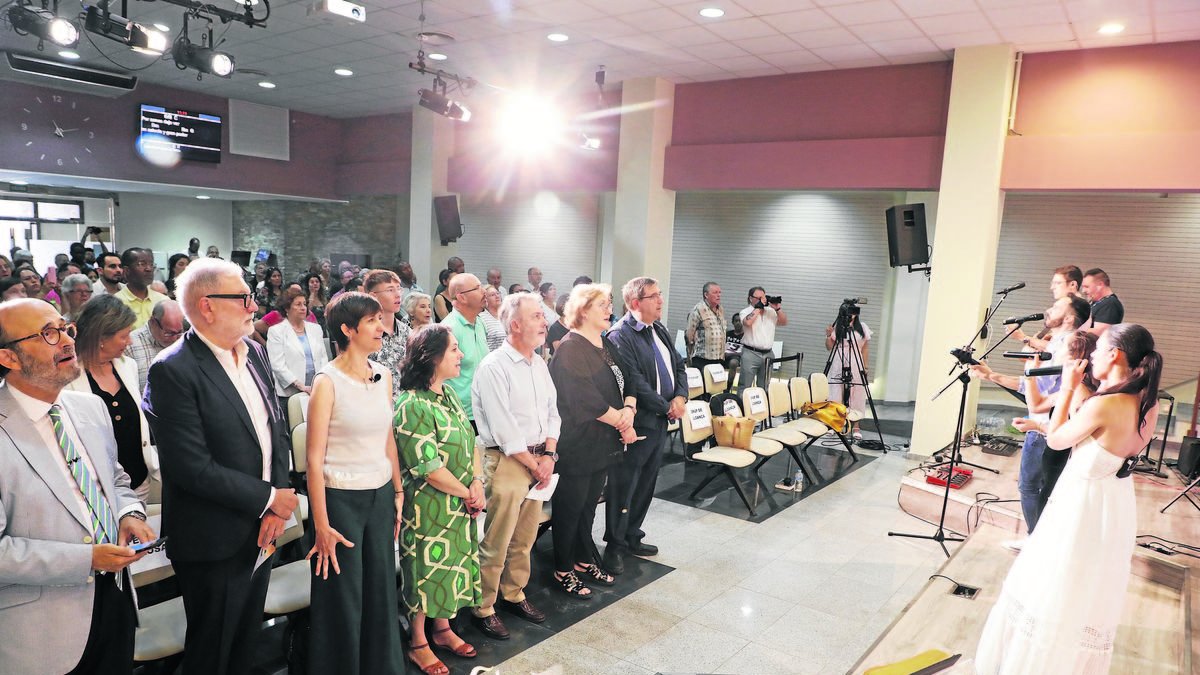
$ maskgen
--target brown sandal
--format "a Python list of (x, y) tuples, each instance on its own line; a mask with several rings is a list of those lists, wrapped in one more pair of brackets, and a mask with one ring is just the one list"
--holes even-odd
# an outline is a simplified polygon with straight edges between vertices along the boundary
[(449, 675), (450, 671), (448, 667), (439, 659), (435, 657), (435, 661), (431, 664), (424, 666), (415, 658), (414, 654), (416, 650), (428, 648), (429, 644), (427, 642), (420, 645), (411, 645), (409, 650), (406, 651), (406, 657), (426, 675)]
[[(476, 658), (477, 652), (473, 646), (463, 641), (463, 643), (456, 648), (451, 647), (438, 643), (435, 638), (432, 642), (435, 647), (437, 647), (450, 650), (454, 655), (463, 658)], [(435, 635), (452, 632), (452, 628), (448, 626), (439, 630), (434, 630), (431, 632)]]

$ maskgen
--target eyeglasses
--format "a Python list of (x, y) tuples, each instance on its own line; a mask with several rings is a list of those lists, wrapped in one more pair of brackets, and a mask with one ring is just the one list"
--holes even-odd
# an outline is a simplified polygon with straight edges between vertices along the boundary
[(252, 294), (248, 293), (224, 293), (220, 294), (209, 294), (204, 296), (205, 298), (216, 299), (238, 299), (242, 300), (244, 309), (249, 309), (254, 300)]
[(164, 336), (169, 338), (176, 337), (183, 335), (186, 331), (182, 330), (178, 331), (173, 331), (165, 329), (159, 319), (153, 318), (151, 319), (155, 324), (162, 332)]
[(473, 288), (463, 291), (459, 292), (464, 295), (473, 292), (477, 290), (482, 290), (482, 285), (480, 285)]
[(77, 328), (75, 323), (67, 323), (62, 326), (47, 326), (37, 333), (18, 339), (0, 345), (0, 348), (8, 348), (19, 343), (38, 337), (41, 337), (49, 346), (56, 346), (61, 340), (63, 332), (73, 339), (77, 336)]
[(665, 293), (660, 291), (653, 294), (648, 295), (644, 296), (639, 296), (638, 299), (641, 300), (665, 299)]
[(148, 261), (140, 260), (134, 262), (130, 267), (152, 270), (156, 270), (158, 268), (153, 261)]

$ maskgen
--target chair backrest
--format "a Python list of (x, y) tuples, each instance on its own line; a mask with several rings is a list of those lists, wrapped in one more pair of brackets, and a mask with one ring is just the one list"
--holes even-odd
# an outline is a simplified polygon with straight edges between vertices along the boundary
[(810, 377), (811, 398), (813, 403), (821, 403), (828, 400), (830, 391), (829, 382), (827, 377), (824, 373), (818, 372), (814, 372)]
[(791, 411), (791, 399), (789, 391), (788, 383), (782, 380), (772, 378), (769, 383), (768, 388), (768, 392), (769, 412), (771, 417), (775, 417), (788, 416)]
[(688, 395), (689, 399), (697, 398), (705, 393), (705, 380), (699, 368), (687, 367), (685, 371), (688, 388)]
[(277, 548), (296, 540), (302, 538), (304, 532), (303, 523), (299, 513), (298, 514), (295, 510), (286, 523), (284, 532), (280, 535), (276, 541)]
[[(132, 576), (132, 580), (135, 588), (140, 588), (168, 578), (174, 575), (174, 571), (170, 561), (166, 554), (165, 550), (158, 550), (150, 553), (129, 566), (129, 570)], [(147, 514), (147, 525), (156, 532), (161, 532), (161, 517), (160, 512)]]
[(748, 387), (743, 389), (741, 393), (742, 399), (742, 407), (745, 416), (752, 418), (757, 422), (761, 422), (767, 418), (769, 413), (769, 409), (766, 391), (760, 387)]
[(789, 387), (793, 409), (794, 412), (800, 413), (804, 405), (811, 402), (811, 395), (809, 383), (806, 377), (792, 377), (789, 382)]
[(685, 414), (682, 419), (683, 435), (684, 443), (689, 445), (701, 443), (712, 436), (713, 432), (711, 416), (709, 411), (708, 404), (702, 401), (688, 401), (685, 405)]
[(301, 422), (292, 431), (292, 452), (293, 470), (298, 473), (306, 473), (307, 469), (307, 422)]
[(682, 359), (686, 361), (688, 357), (684, 331), (681, 329), (677, 329), (675, 337), (674, 346), (676, 352), (680, 357)]
[(728, 371), (720, 364), (707, 364), (703, 369), (705, 389), (709, 395), (721, 393), (727, 390), (729, 386), (729, 380)]
[(710, 414), (715, 417), (718, 416), (729, 416), (742, 417), (742, 406), (737, 396), (729, 393), (722, 393), (712, 397), (709, 402)]
[(309, 401), (309, 394), (301, 392), (291, 396), (288, 400), (288, 412), (289, 428), (294, 428), (301, 423), (306, 421), (307, 409)]

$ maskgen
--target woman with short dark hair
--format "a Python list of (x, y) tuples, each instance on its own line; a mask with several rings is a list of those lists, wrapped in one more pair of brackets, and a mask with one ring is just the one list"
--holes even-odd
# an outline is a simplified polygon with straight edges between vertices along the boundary
[(458, 377), (463, 356), (452, 332), (444, 325), (430, 325), (412, 335), (402, 367), (399, 386), (403, 390), (396, 403), (394, 428), (401, 459), (405, 495), (401, 543), (403, 600), (412, 617), (412, 633), (408, 658), (425, 673), (449, 673), (445, 665), (432, 653), (425, 629), (425, 618), (433, 619), (432, 645), (445, 648), (461, 657), (474, 658), (476, 650), (453, 632), (448, 621), (464, 607), (477, 607), (481, 600), (481, 576), (478, 559), (479, 545), (475, 520), (485, 507), (481, 461), (475, 450), (475, 433), (454, 390), (446, 381)]
[(136, 322), (136, 314), (115, 296), (100, 294), (83, 305), (76, 322), (75, 352), (84, 372), (67, 388), (94, 394), (103, 400), (105, 409), (109, 414), (117, 447), (117, 459), (130, 477), (130, 485), (142, 500), (157, 502), (160, 486), (159, 468), (156, 450), (150, 442), (149, 427), (140, 406), (141, 396), (136, 362), (123, 354), (131, 343), (130, 336)]
[(307, 557), (313, 561), (309, 666), (313, 673), (403, 673), (395, 574), (394, 544), (399, 534), (404, 496), (397, 451), (390, 421), (392, 380), (388, 369), (369, 361), (367, 356), (381, 346), (383, 329), (379, 304), (369, 295), (353, 292), (340, 295), (328, 308), (329, 325), (340, 354), (320, 370), (313, 382), (307, 417), (307, 481), (315, 541)]

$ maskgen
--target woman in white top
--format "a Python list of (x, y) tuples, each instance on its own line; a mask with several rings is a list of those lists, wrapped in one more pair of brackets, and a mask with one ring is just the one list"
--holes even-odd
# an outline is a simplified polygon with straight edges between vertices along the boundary
[(307, 300), (301, 291), (288, 290), (285, 320), (267, 329), (267, 352), (276, 383), (276, 393), (281, 399), (282, 409), (287, 410), (287, 398), (298, 393), (311, 393), (311, 386), (315, 375), (329, 362), (323, 335), (320, 325), (305, 320), (308, 315)]
[(555, 310), (557, 299), (557, 291), (555, 285), (549, 282), (541, 284), (538, 290), (542, 300), (543, 310), (548, 324), (552, 324), (559, 320), (559, 315)]
[(486, 332), (489, 351), (494, 351), (502, 345), (507, 336), (502, 323), (499, 318), (499, 311), (502, 300), (500, 290), (491, 284), (483, 286), (485, 304), (484, 309), (479, 316), (483, 321)]
[(335, 298), (326, 309), (327, 326), (339, 349), (339, 356), (322, 368), (313, 382), (307, 417), (307, 482), (316, 542), (306, 558), (314, 560), (311, 594), (310, 664), (314, 672), (404, 673), (398, 621), (395, 546), (400, 531), (403, 500), (402, 481), (392, 426), (391, 371), (367, 358), (382, 347), (383, 329), (381, 306), (371, 295), (350, 291)]
[[(840, 309), (836, 327), (828, 326), (826, 330), (825, 348), (833, 353), (828, 373), (829, 385), (829, 400), (840, 403), (844, 401), (843, 383), (849, 383), (850, 391), (848, 408), (865, 417), (866, 411), (866, 391), (862, 376), (869, 362), (869, 344), (872, 334), (868, 326), (861, 322), (857, 305), (844, 304)], [(853, 438), (861, 439), (862, 435), (856, 424), (851, 423)]]

